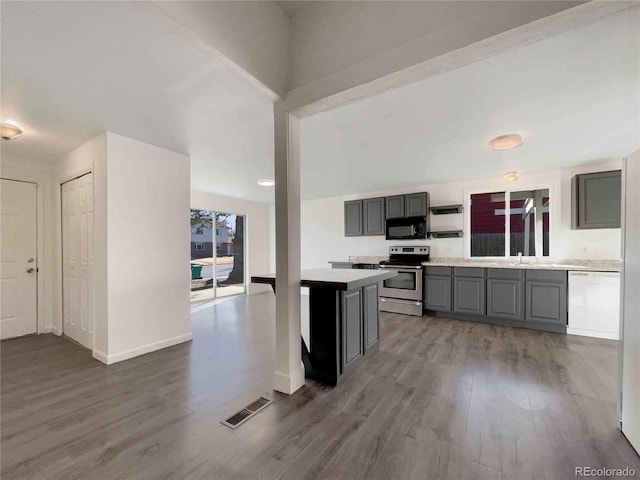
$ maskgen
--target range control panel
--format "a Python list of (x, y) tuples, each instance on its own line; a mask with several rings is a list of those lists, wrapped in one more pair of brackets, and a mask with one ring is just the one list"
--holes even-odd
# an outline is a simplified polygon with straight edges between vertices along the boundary
[(429, 246), (393, 246), (389, 248), (389, 253), (395, 255), (399, 254), (416, 255), (429, 255)]

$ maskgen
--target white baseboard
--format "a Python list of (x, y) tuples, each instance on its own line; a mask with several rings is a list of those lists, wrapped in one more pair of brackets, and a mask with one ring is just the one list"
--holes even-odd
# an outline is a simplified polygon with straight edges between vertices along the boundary
[(55, 326), (47, 326), (38, 332), (39, 334), (43, 334), (52, 333), (59, 336), (60, 334)]
[(614, 340), (619, 340), (619, 334), (616, 332), (604, 332), (592, 330), (574, 328), (568, 327), (567, 330), (567, 334), (585, 336), (590, 337), (607, 339)]
[(300, 362), (300, 368), (293, 372), (292, 372), (290, 376), (276, 371), (273, 376), (274, 390), (287, 394), (292, 394), (305, 384), (305, 374), (302, 362)]
[(108, 365), (127, 360), (132, 358), (176, 345), (182, 343), (187, 342), (192, 340), (192, 333), (183, 335), (156, 342), (131, 349), (121, 352), (109, 354), (105, 354), (104, 352), (94, 349), (92, 353), (94, 358)]

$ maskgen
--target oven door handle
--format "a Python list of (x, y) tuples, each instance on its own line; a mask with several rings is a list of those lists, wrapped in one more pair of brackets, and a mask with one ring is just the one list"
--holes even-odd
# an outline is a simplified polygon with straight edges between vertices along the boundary
[(383, 265), (379, 265), (379, 268), (389, 269), (404, 270), (421, 270), (423, 266), (403, 266)]

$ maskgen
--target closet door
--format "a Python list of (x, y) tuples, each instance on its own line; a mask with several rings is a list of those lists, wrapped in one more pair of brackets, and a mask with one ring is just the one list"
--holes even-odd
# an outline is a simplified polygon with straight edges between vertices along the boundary
[(63, 334), (89, 349), (93, 349), (93, 330), (92, 282), (93, 258), (93, 174), (87, 174), (61, 185), (62, 205), (62, 253), (63, 275)]

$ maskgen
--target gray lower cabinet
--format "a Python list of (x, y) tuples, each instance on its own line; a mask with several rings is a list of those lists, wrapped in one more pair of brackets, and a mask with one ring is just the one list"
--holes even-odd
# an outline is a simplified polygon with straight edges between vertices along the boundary
[(408, 194), (405, 197), (405, 217), (426, 216), (428, 211), (429, 205), (429, 197), (427, 192), (420, 192), (422, 193)]
[(386, 208), (386, 219), (399, 218), (405, 218), (405, 195), (397, 195), (395, 196), (390, 196), (385, 198)]
[(579, 229), (620, 228), (621, 224), (621, 170), (576, 175), (572, 180), (572, 228)]
[(379, 198), (365, 199), (362, 204), (363, 206), (363, 235), (367, 236), (376, 235), (385, 235), (385, 200), (384, 196)]
[(453, 277), (454, 285), (454, 304), (453, 311), (459, 313), (465, 313), (481, 315), (485, 315), (486, 311), (486, 287), (484, 278), (470, 277)]
[(523, 297), (523, 280), (503, 279), (487, 278), (487, 316), (494, 317), (517, 320), (521, 320), (524, 318)]
[(423, 302), (425, 310), (440, 311), (452, 311), (452, 276), (440, 276), (424, 275), (423, 290), (424, 294)]
[(361, 236), (363, 233), (363, 204), (362, 200), (356, 200), (354, 201), (348, 201), (344, 203), (344, 220), (345, 236)]
[(378, 284), (362, 287), (363, 301), (363, 317), (364, 339), (364, 353), (366, 354), (368, 350), (375, 346), (379, 339), (379, 321), (378, 288)]
[(537, 322), (552, 322), (566, 325), (567, 317), (567, 287), (566, 283), (556, 283), (545, 281), (536, 281), (526, 280), (526, 289), (525, 320)]
[(342, 324), (342, 360), (341, 369), (343, 374), (349, 371), (350, 366), (355, 363), (364, 354), (363, 347), (363, 318), (362, 289), (354, 289), (343, 293), (342, 300), (343, 321)]

